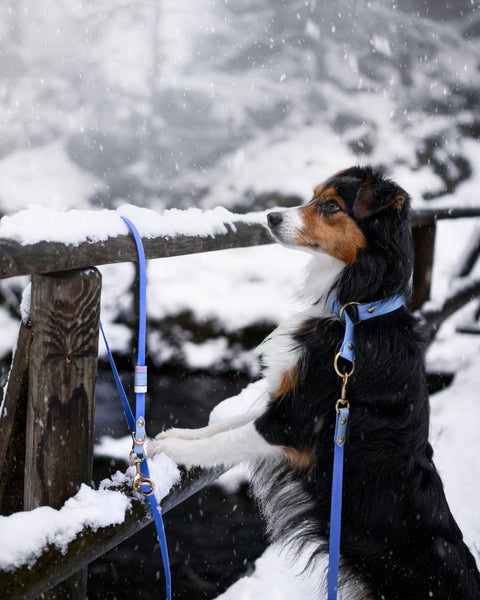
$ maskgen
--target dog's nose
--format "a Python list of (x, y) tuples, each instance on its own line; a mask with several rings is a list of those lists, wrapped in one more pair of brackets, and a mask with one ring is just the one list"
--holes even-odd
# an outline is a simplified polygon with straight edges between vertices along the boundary
[(282, 223), (283, 217), (282, 213), (278, 212), (272, 212), (267, 215), (267, 219), (269, 227), (272, 229), (276, 227)]

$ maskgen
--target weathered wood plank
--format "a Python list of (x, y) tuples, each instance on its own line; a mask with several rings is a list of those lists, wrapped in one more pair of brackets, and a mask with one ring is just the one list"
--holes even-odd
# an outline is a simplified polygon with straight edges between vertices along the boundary
[[(58, 242), (43, 242), (26, 246), (11, 240), (0, 239), (0, 279), (20, 275), (61, 271), (100, 265), (134, 261), (138, 260), (135, 243), (130, 235), (122, 235), (102, 242), (86, 242), (75, 245), (69, 245)], [(195, 236), (179, 235), (175, 237), (143, 238), (146, 259), (176, 256), (224, 249), (245, 247), (272, 243), (272, 239), (266, 228), (259, 224), (234, 223), (234, 228), (223, 234), (218, 234), (214, 237), (208, 236)]]
[[(27, 245), (23, 245), (10, 239), (0, 239), (0, 279), (20, 275), (61, 271), (113, 263), (136, 261), (137, 257), (135, 246), (131, 236), (122, 235), (100, 242), (83, 242), (76, 245), (70, 245), (58, 242), (43, 242)], [(226, 225), (226, 232), (210, 236), (177, 235), (172, 237), (143, 238), (147, 259), (175, 256), (232, 248), (238, 248), (271, 243), (272, 239), (266, 227), (261, 223), (241, 220), (240, 215), (238, 221)], [(480, 216), (480, 207), (460, 207), (448, 209), (418, 209), (413, 211), (412, 222), (414, 227), (422, 225), (434, 225), (436, 220)]]
[[(25, 456), (24, 509), (29, 510), (45, 504), (59, 509), (68, 498), (76, 493), (82, 483), (90, 483), (92, 478), (97, 360), (101, 286), (101, 276), (97, 269), (89, 268), (60, 273), (32, 276), (31, 319), (33, 336), (29, 360)], [(80, 570), (44, 595), (45, 600), (69, 599), (82, 600), (86, 597), (87, 570)]]
[(92, 475), (95, 390), (96, 380), (101, 282), (101, 276), (96, 268), (57, 274), (36, 275), (32, 278), (31, 315), (33, 338), (30, 351), (26, 442), (24, 507), (27, 511), (43, 504), (58, 508), (71, 496), (75, 494), (83, 482), (90, 483)]
[(25, 436), (27, 403), (28, 369), (30, 349), (32, 339), (31, 324), (22, 322), (20, 328), (7, 386), (3, 400), (2, 412), (0, 416), (0, 514), (7, 515), (23, 509), (23, 498), (25, 455)]
[(412, 235), (415, 253), (413, 277), (413, 291), (411, 305), (411, 309), (415, 310), (421, 307), (430, 297), (430, 292), (432, 275), (436, 230), (435, 225), (418, 225), (412, 228)]
[(428, 207), (422, 208), (417, 208), (412, 211), (412, 222), (413, 226), (424, 225), (434, 225), (438, 220), (442, 220), (466, 218), (476, 217), (480, 216), (480, 206), (454, 206), (447, 208), (432, 208)]

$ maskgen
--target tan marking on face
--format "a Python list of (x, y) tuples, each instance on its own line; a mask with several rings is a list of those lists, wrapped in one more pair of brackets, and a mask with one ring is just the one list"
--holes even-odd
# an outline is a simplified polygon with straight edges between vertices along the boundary
[[(328, 188), (313, 202), (299, 209), (300, 217), (303, 222), (303, 227), (298, 231), (293, 243), (299, 246), (307, 247), (334, 257), (348, 264), (355, 260), (359, 249), (366, 248), (366, 239), (357, 224), (345, 211), (345, 204), (332, 188)], [(330, 200), (335, 201), (342, 209), (334, 214), (327, 214), (319, 208)]]
[(298, 365), (296, 365), (288, 370), (283, 372), (280, 385), (276, 391), (272, 395), (273, 400), (282, 400), (289, 392), (293, 390), (298, 380), (298, 374), (299, 372)]
[(391, 204), (393, 208), (399, 212), (400, 212), (403, 207), (403, 206), (406, 201), (406, 196), (403, 194), (398, 194), (394, 199), (394, 200)]
[(314, 193), (313, 197), (314, 199), (320, 197), (325, 188), (325, 184), (320, 184), (314, 189)]
[(311, 449), (307, 448), (302, 450), (292, 447), (285, 447), (284, 452), (288, 461), (295, 471), (307, 471), (311, 467), (312, 463), (313, 453)]

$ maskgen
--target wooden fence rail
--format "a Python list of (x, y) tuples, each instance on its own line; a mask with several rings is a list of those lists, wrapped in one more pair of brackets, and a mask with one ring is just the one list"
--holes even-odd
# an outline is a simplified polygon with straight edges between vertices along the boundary
[[(33, 275), (30, 320), (22, 325), (0, 416), (0, 514), (8, 514), (46, 504), (57, 508), (84, 483), (91, 484), (96, 365), (101, 277), (95, 266), (137, 260), (135, 243), (130, 235), (120, 233), (102, 240), (90, 241), (87, 236), (74, 244), (57, 241), (20, 242), (22, 232), (3, 237), (0, 223), (0, 279), (23, 275)], [(47, 548), (33, 568), (21, 567), (13, 573), (0, 572), (0, 596), (7, 598), (33, 598), (68, 577), (151, 521), (143, 502), (137, 501), (124, 526), (113, 527), (99, 535), (86, 531), (70, 544), (67, 555), (63, 556), (54, 548)], [(225, 210), (225, 221), (197, 235), (187, 228), (172, 235), (160, 225), (157, 233), (143, 236), (146, 258), (150, 259), (266, 244), (273, 241), (264, 225), (265, 215), (233, 215)], [(429, 297), (436, 220), (480, 216), (480, 208), (458, 208), (441, 210), (414, 210), (412, 227), (416, 254), (413, 307), (418, 308)], [(209, 483), (218, 473), (199, 473), (193, 480), (184, 480), (181, 488), (173, 491), (163, 504), (163, 510), (175, 505), (187, 495)], [(458, 296), (455, 302), (431, 316), (436, 327), (452, 307), (456, 308), (480, 292), (480, 282), (473, 281), (464, 296)], [(77, 579), (70, 597), (80, 599), (85, 597), (85, 572)], [(467, 257), (463, 270), (468, 273), (480, 252), (480, 248)], [(120, 220), (120, 214), (112, 210), (111, 218)]]
[[(21, 275), (63, 271), (138, 260), (135, 243), (131, 235), (119, 235), (102, 241), (92, 242), (87, 240), (73, 244), (52, 241), (29, 244), (22, 244), (14, 240), (0, 239), (0, 279)], [(225, 223), (224, 231), (201, 235), (177, 234), (173, 237), (169, 234), (162, 234), (161, 229), (156, 237), (143, 237), (143, 241), (146, 259), (152, 259), (199, 253), (232, 248), (238, 248), (272, 243), (272, 239), (267, 230), (260, 222), (241, 220), (241, 215), (237, 215), (238, 219)], [(119, 215), (112, 210), (112, 218)]]
[[(136, 248), (131, 235), (120, 235), (101, 241), (92, 242), (87, 239), (74, 244), (53, 241), (22, 244), (14, 239), (2, 238), (0, 229), (0, 279), (23, 275), (62, 271), (137, 260)], [(251, 216), (233, 215), (231, 220), (225, 223), (224, 231), (202, 235), (178, 234), (173, 237), (169, 234), (158, 233), (156, 237), (143, 237), (146, 259), (176, 256), (225, 249), (253, 246), (272, 243), (272, 239), (267, 229), (262, 222), (266, 219), (260, 213), (252, 220)], [(449, 209), (436, 209), (424, 208), (414, 210), (412, 214), (412, 226), (414, 231), (434, 227), (438, 220), (480, 216), (480, 207), (458, 207)], [(115, 211), (111, 211), (112, 215), (120, 216)], [(76, 217), (72, 213), (72, 221)]]

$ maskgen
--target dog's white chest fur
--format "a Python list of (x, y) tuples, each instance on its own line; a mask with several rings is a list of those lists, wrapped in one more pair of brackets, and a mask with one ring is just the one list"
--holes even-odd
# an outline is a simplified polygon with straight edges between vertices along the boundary
[(302, 302), (305, 304), (305, 308), (282, 323), (273, 331), (259, 347), (257, 351), (261, 358), (264, 374), (267, 380), (270, 394), (274, 395), (281, 385), (284, 374), (292, 371), (302, 360), (302, 350), (296, 341), (295, 336), (302, 324), (311, 319), (318, 318), (324, 318), (328, 316), (328, 310), (325, 303), (326, 297), (332, 286), (345, 265), (341, 261), (326, 255), (315, 254), (309, 265), (304, 288), (302, 292)]

